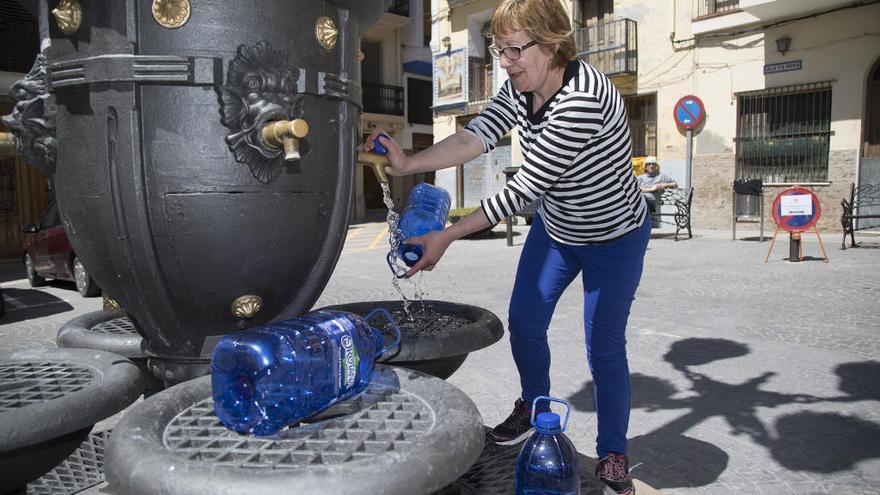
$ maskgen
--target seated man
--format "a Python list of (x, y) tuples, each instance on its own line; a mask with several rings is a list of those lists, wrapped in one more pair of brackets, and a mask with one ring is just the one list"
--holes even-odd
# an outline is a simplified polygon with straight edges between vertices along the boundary
[(658, 199), (664, 189), (674, 189), (678, 187), (677, 182), (669, 175), (661, 172), (656, 157), (652, 156), (648, 156), (645, 160), (645, 173), (637, 177), (639, 186), (652, 214), (659, 213)]

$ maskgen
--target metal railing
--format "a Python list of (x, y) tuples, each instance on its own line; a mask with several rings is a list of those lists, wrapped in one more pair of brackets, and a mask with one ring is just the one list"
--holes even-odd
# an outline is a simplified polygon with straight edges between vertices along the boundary
[(637, 24), (633, 19), (621, 18), (610, 21), (601, 21), (575, 30), (574, 35), (579, 58), (584, 59), (598, 70), (609, 76), (629, 74), (636, 74), (638, 64)]
[(362, 91), (364, 108), (364, 112), (391, 115), (404, 115), (404, 87), (396, 86), (364, 81), (362, 87)]
[(766, 183), (787, 183), (826, 182), (828, 177), (832, 93), (830, 83), (813, 83), (737, 94), (738, 102), (738, 119), (736, 143), (736, 179), (761, 179)]
[(469, 57), (468, 66), (468, 100), (470, 104), (481, 103), (486, 103), (493, 97), (493, 70), (491, 60), (487, 60), (479, 57)]
[(739, 10), (739, 0), (696, 0), (696, 8), (697, 18), (727, 13)]
[(406, 17), (409, 17), (409, 0), (394, 0), (386, 12), (390, 13), (395, 14)]

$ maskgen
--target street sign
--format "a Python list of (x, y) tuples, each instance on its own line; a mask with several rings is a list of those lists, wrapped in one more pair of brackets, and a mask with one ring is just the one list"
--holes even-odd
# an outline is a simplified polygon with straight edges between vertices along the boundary
[(696, 128), (705, 118), (705, 108), (701, 100), (697, 97), (693, 95), (688, 95), (680, 99), (676, 104), (674, 108), (674, 117), (677, 124), (685, 129), (690, 130)]
[(782, 190), (774, 200), (772, 211), (774, 220), (781, 229), (791, 232), (803, 232), (814, 226), (818, 221), (821, 215), (821, 210), (818, 198), (812, 191), (803, 187), (797, 186)]

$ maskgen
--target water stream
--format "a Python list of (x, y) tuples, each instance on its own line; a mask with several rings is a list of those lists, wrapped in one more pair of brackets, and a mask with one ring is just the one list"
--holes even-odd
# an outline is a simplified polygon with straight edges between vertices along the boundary
[[(398, 254), (398, 248), (400, 241), (398, 228), (399, 214), (395, 212), (389, 184), (384, 182), (380, 183), (383, 194), (383, 201), (387, 209), (386, 221), (388, 225), (389, 241), (389, 247), (392, 258), (391, 262), (395, 266), (395, 270), (400, 270), (404, 271), (409, 269), (400, 258)], [(423, 299), (424, 293), (421, 287), (421, 279), (422, 275), (420, 272), (415, 279), (409, 278), (398, 279), (396, 276), (392, 276), (391, 281), (393, 286), (401, 298), (403, 306), (403, 310), (410, 321), (414, 321), (414, 317), (412, 307), (413, 302), (418, 302), (424, 307)], [(401, 285), (401, 282), (408, 283), (412, 285), (414, 289), (414, 294), (412, 298), (407, 297)]]

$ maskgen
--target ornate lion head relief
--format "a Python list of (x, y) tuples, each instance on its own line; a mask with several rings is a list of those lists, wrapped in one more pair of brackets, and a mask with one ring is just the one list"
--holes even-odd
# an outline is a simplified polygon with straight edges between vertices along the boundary
[(46, 78), (47, 59), (43, 54), (38, 54), (30, 72), (11, 87), (11, 95), (17, 102), (11, 114), (2, 117), (3, 122), (19, 140), (19, 149), (27, 162), (35, 166), (50, 177), (54, 174), (56, 159), (56, 143), (55, 139), (56, 119), (56, 108), (54, 99), (48, 92)]
[(302, 117), (303, 111), (302, 95), (297, 94), (298, 72), (288, 63), (288, 53), (273, 49), (268, 42), (260, 42), (253, 46), (241, 45), (234, 59), (230, 61), (226, 84), (219, 89), (223, 125), (229, 129), (226, 141), (237, 162), (248, 165), (254, 177), (264, 184), (278, 177), (286, 163), (283, 150), (267, 146), (262, 142), (260, 132), (266, 123), (279, 120), (291, 120)]

